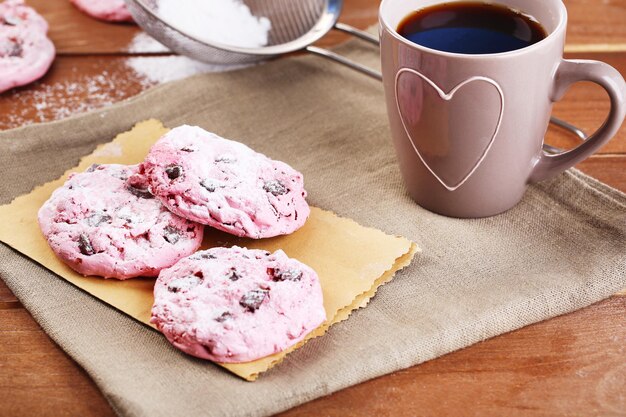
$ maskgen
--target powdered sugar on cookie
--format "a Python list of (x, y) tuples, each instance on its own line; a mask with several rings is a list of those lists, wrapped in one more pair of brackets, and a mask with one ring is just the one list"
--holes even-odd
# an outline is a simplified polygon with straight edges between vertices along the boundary
[(297, 343), (326, 320), (321, 287), (316, 273), (308, 266), (287, 256), (282, 250), (273, 253), (236, 247), (228, 248), (215, 248), (195, 254), (180, 261), (176, 265), (161, 272), (154, 289), (155, 300), (151, 320), (174, 346), (191, 355), (223, 363), (246, 362), (279, 352)]
[(235, 235), (256, 238), (262, 238), (292, 233), (304, 224), (310, 212), (306, 199), (302, 174), (282, 162), (272, 160), (241, 143), (219, 137), (198, 127), (182, 126), (172, 130), (160, 139), (151, 149), (142, 166), (155, 196), (173, 212), (181, 216)]
[(50, 246), (57, 256), (75, 270), (84, 275), (96, 275), (108, 278), (126, 279), (141, 276), (156, 276), (163, 268), (171, 266), (180, 259), (191, 254), (199, 248), (203, 235), (203, 226), (189, 221), (171, 213), (149, 192), (145, 179), (137, 174), (138, 166), (110, 165), (97, 165), (82, 173), (73, 174), (62, 187), (56, 190), (40, 210), (38, 216), (40, 227)]

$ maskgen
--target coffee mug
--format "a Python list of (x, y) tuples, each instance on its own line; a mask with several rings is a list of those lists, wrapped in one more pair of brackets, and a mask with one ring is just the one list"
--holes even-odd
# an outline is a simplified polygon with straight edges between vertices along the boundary
[[(496, 215), (513, 207), (521, 200), (528, 184), (551, 178), (587, 158), (615, 135), (626, 115), (626, 83), (618, 71), (603, 62), (584, 60), (566, 60), (562, 59), (568, 13), (561, 0), (496, 0), (497, 4), (525, 13), (537, 19), (547, 32), (547, 37), (532, 45), (513, 51), (493, 54), (473, 55), (443, 52), (415, 44), (398, 34), (397, 27), (408, 14), (425, 7), (441, 4), (443, 0), (382, 0), (379, 13), (382, 69), (386, 103), (393, 141), (404, 180), (410, 194), (419, 205), (433, 212), (458, 218), (475, 218)], [(607, 90), (611, 103), (609, 116), (601, 128), (575, 149), (553, 155), (543, 152), (544, 136), (547, 130), (553, 103), (561, 98), (571, 84), (583, 80), (595, 82)]]

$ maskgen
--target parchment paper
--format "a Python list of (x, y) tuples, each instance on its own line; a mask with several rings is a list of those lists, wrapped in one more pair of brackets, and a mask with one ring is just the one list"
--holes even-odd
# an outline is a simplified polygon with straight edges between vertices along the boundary
[[(237, 245), (274, 251), (282, 248), (288, 255), (306, 263), (316, 270), (320, 278), (324, 294), (324, 303), (328, 321), (310, 334), (303, 342), (283, 352), (248, 363), (220, 365), (246, 380), (253, 381), (262, 373), (278, 363), (289, 353), (313, 338), (323, 335), (331, 324), (347, 319), (354, 309), (364, 307), (380, 285), (390, 281), (396, 272), (409, 264), (418, 247), (408, 239), (388, 235), (378, 230), (361, 226), (352, 220), (339, 217), (330, 212), (313, 207), (310, 217), (305, 226), (292, 235), (261, 240), (241, 239), (207, 227), (203, 247)], [(142, 278), (122, 281), (80, 276), (60, 261), (49, 248), (37, 225), (37, 211), (55, 189), (63, 184), (69, 173), (83, 171), (93, 163), (135, 164), (143, 160), (151, 145), (168, 130), (157, 119), (138, 123), (131, 131), (120, 134), (112, 142), (102, 145), (90, 155), (83, 158), (78, 166), (69, 170), (60, 178), (37, 188), (29, 194), (16, 198), (11, 204), (0, 206), (0, 240), (96, 297), (148, 325), (153, 298), (152, 291), (154, 279)]]

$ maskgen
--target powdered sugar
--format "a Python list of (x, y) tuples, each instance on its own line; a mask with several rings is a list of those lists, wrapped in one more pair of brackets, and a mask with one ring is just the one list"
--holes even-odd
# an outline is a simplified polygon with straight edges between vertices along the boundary
[[(90, 65), (76, 59), (76, 64), (68, 68), (59, 62), (57, 71), (63, 75), (61, 81), (56, 77), (48, 77), (25, 88), (14, 89), (2, 95), (0, 104), (6, 103), (8, 110), (0, 113), (0, 130), (15, 128), (33, 123), (55, 121), (78, 114), (103, 108), (138, 94), (155, 85), (184, 78), (201, 73), (227, 71), (244, 66), (222, 66), (205, 64), (183, 56), (170, 55), (160, 56), (137, 56), (107, 60), (106, 66), (95, 58)], [(155, 54), (170, 52), (167, 48), (143, 32), (139, 32), (125, 50), (130, 53)]]
[(54, 82), (46, 80), (35, 83), (27, 88), (17, 89), (6, 93), (6, 99), (11, 101), (10, 111), (0, 114), (0, 130), (18, 127), (33, 123), (59, 120), (70, 116), (103, 108), (140, 93), (155, 85), (184, 78), (201, 73), (226, 71), (241, 67), (232, 67), (209, 65), (181, 56), (170, 55), (162, 56), (131, 57), (119, 61), (108, 70), (104, 69), (87, 75), (84, 68), (73, 67), (63, 80)]
[(26, 88), (18, 89), (9, 93), (13, 111), (4, 113), (0, 119), (0, 129), (8, 129), (39, 122), (44, 122), (62, 119), (77, 114), (90, 111), (110, 105), (142, 91), (149, 87), (149, 83), (138, 83), (105, 70), (96, 75), (88, 76), (79, 73), (78, 68), (73, 68), (72, 76), (65, 80), (52, 83), (36, 83)]
[(138, 76), (144, 83), (154, 84), (158, 84), (181, 79), (200, 73), (217, 72), (221, 72), (243, 67), (243, 65), (237, 66), (226, 66), (212, 65), (199, 62), (183, 56), (162, 56), (160, 57), (135, 57), (127, 59), (126, 63)]
[(166, 53), (171, 52), (168, 48), (144, 32), (142, 31), (136, 34), (126, 49), (126, 52), (135, 53)]
[(252, 14), (248, 6), (240, 0), (158, 0), (158, 13), (163, 20), (193, 37), (211, 43), (219, 43), (241, 47), (259, 47), (268, 44), (268, 33), (271, 28), (271, 22), (265, 17), (257, 17)]

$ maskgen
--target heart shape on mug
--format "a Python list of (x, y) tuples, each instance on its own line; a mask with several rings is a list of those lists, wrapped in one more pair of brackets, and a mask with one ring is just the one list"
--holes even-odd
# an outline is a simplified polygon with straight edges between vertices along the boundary
[[(395, 92), (396, 102), (401, 121), (410, 143), (423, 164), (438, 181), (449, 191), (454, 191), (464, 184), (478, 168), (485, 158), (491, 148), (500, 129), (504, 112), (504, 93), (499, 84), (491, 78), (480, 76), (473, 76), (463, 81), (446, 93), (433, 81), (416, 70), (409, 68), (401, 68), (397, 73), (395, 79)], [(481, 82), (494, 87), (498, 94), (500, 109), (495, 127), (478, 125), (485, 130), (485, 134), (478, 138), (471, 138), (476, 146), (464, 148), (462, 153), (463, 161), (455, 160), (455, 164), (451, 165), (449, 160), (445, 160), (449, 155), (431, 157), (430, 164), (428, 155), (433, 153), (427, 148), (433, 144), (421, 143), (413, 138), (410, 132), (409, 126), (415, 130), (420, 121), (422, 113), (414, 117), (416, 113), (410, 113), (413, 108), (404, 108), (404, 105), (414, 107), (416, 100), (423, 100), (424, 93), (421, 89), (422, 96), (405, 101), (399, 100), (399, 82), (402, 75), (419, 77), (424, 83), (419, 84), (429, 86), (437, 93), (439, 98), (445, 102), (451, 102), (459, 90), (470, 83)], [(456, 153), (461, 151), (453, 149)], [(419, 102), (421, 106), (424, 102)], [(439, 166), (435, 166), (437, 161)]]

